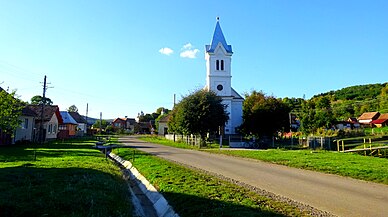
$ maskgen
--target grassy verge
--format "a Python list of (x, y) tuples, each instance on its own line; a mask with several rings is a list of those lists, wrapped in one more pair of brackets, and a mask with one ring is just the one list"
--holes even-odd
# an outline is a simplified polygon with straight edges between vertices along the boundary
[(95, 141), (77, 140), (58, 142), (54, 142), (40, 146), (22, 146), (0, 147), (0, 216), (132, 216), (132, 206), (127, 194), (127, 185), (121, 177), (121, 171), (98, 151), (91, 148)]
[[(152, 143), (160, 144), (172, 147), (187, 149), (190, 149), (199, 150), (199, 146), (190, 145), (186, 143), (182, 142), (175, 142), (171, 141), (159, 136), (142, 136), (137, 138), (140, 138), (138, 139)], [(207, 148), (219, 148), (219, 145), (217, 144), (209, 144), (208, 143)]]
[(388, 184), (388, 159), (362, 156), (354, 153), (341, 153), (326, 151), (294, 150), (279, 150), (275, 149), (273, 150), (247, 151), (243, 150), (206, 150), (210, 152), (240, 157), (255, 159), (278, 164), (299, 168), (306, 169), (345, 176), (363, 180), (386, 184)]
[[(201, 172), (188, 169), (184, 167), (136, 150), (136, 157), (133, 163), (136, 168), (162, 193), (169, 203), (180, 216), (191, 216), (195, 217), (200, 216), (304, 216), (308, 214), (302, 213), (296, 208), (284, 203), (268, 199), (237, 185), (219, 179), (205, 174)], [(121, 149), (114, 151), (124, 158), (128, 160), (132, 159), (133, 149)]]
[[(201, 149), (201, 150), (214, 153), (254, 159), (303, 169), (306, 169), (345, 176), (363, 180), (386, 184), (388, 184), (388, 159), (364, 156), (354, 153), (341, 153), (326, 151), (296, 150), (291, 150), (275, 149), (252, 151), (254, 150), (230, 150), (208, 149)], [(147, 139), (146, 141), (172, 146), (174, 146), (173, 142), (162, 138), (156, 139)]]

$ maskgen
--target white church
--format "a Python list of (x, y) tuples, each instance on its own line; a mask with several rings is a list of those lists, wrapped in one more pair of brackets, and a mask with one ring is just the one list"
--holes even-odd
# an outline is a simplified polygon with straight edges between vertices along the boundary
[(231, 58), (233, 54), (232, 50), (232, 46), (227, 44), (219, 23), (219, 18), (217, 18), (217, 21), (211, 44), (205, 46), (206, 72), (207, 72), (206, 83), (205, 89), (213, 91), (218, 95), (222, 97), (223, 104), (227, 105), (226, 111), (229, 115), (229, 121), (225, 125), (225, 134), (237, 134), (236, 130), (242, 123), (242, 105), (244, 100), (242, 96), (237, 93), (232, 87), (231, 82)]

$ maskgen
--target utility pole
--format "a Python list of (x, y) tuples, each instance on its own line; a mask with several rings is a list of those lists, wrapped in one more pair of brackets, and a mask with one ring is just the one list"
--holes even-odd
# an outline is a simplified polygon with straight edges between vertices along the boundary
[(86, 114), (85, 119), (86, 119), (86, 123), (85, 130), (87, 135), (88, 131), (88, 104), (87, 102), (86, 110)]
[(100, 135), (102, 135), (102, 112), (100, 112), (100, 127), (99, 125), (100, 129)]
[(41, 120), (39, 134), (40, 143), (43, 144), (44, 140), (45, 140), (44, 135), (44, 131), (43, 133), (44, 129), (43, 127), (44, 119), (44, 110), (46, 101), (45, 96), (46, 91), (47, 89), (46, 84), (46, 80), (47, 76), (45, 74), (44, 78), (43, 89), (42, 101), (41, 110)]

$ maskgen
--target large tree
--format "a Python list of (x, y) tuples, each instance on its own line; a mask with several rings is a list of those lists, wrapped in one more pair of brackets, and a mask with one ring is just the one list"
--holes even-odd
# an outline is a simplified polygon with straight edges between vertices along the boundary
[(263, 92), (259, 92), (254, 90), (249, 94), (245, 94), (245, 100), (243, 104), (243, 123), (241, 127), (242, 132), (247, 135), (253, 135), (259, 137), (266, 136), (270, 136), (274, 135), (277, 131), (288, 131), (290, 126), (289, 117), (290, 107), (280, 99), (278, 99), (272, 96), (266, 96)]
[(181, 133), (185, 135), (193, 134), (195, 135), (199, 135), (204, 143), (207, 133), (214, 133), (218, 131), (222, 127), (223, 127), (228, 119), (228, 115), (225, 110), (226, 106), (222, 102), (222, 98), (218, 96), (213, 92), (204, 90), (199, 90), (183, 98), (173, 109), (171, 113), (171, 117), (168, 122), (169, 130), (176, 133)]
[(24, 103), (20, 100), (15, 97), (15, 92), (9, 93), (1, 89), (0, 88), (0, 128), (4, 133), (11, 134), (20, 124), (20, 122), (19, 118), (22, 113), (22, 110), (24, 106)]
[(301, 123), (301, 128), (303, 132), (308, 134), (316, 132), (319, 128), (330, 129), (335, 121), (330, 101), (327, 96), (319, 96), (321, 97), (311, 99), (307, 101), (302, 104), (302, 111), (300, 115)]
[(53, 103), (50, 98), (45, 97), (44, 100), (42, 96), (38, 95), (35, 96), (34, 95), (31, 99), (31, 104), (34, 105), (41, 105), (44, 101), (45, 105), (52, 105)]

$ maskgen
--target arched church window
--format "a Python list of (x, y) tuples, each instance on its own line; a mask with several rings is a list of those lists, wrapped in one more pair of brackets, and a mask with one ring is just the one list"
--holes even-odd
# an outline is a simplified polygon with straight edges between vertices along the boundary
[(219, 70), (219, 60), (216, 60), (216, 70)]
[(224, 68), (224, 60), (221, 60), (221, 69), (223, 72)]

